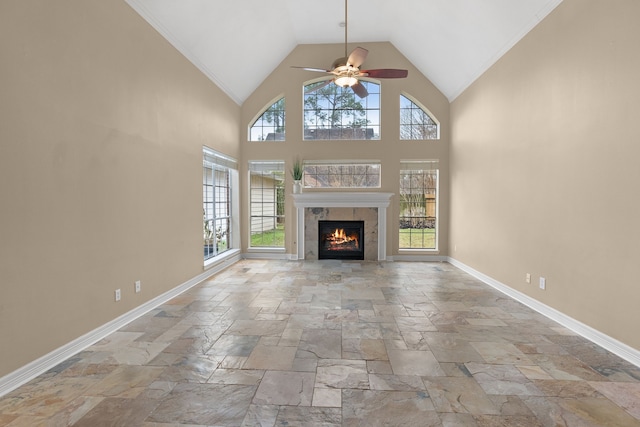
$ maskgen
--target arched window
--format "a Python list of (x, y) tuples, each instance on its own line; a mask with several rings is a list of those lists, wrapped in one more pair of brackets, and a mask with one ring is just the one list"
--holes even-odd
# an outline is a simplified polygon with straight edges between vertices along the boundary
[(431, 115), (428, 110), (406, 96), (400, 94), (400, 140), (435, 140), (439, 139), (439, 124)]
[(359, 80), (366, 89), (369, 95), (363, 98), (358, 97), (350, 87), (341, 87), (328, 80), (323, 80), (304, 85), (304, 140), (375, 140), (380, 139), (380, 85), (369, 81)]
[(255, 121), (251, 126), (249, 132), (249, 141), (285, 141), (285, 98), (282, 97), (269, 106)]

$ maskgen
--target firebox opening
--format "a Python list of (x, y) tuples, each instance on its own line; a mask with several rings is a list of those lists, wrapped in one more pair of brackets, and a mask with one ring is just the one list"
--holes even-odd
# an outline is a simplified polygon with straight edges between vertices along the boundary
[(319, 233), (318, 244), (318, 259), (341, 259), (364, 260), (364, 221), (318, 221), (318, 228)]

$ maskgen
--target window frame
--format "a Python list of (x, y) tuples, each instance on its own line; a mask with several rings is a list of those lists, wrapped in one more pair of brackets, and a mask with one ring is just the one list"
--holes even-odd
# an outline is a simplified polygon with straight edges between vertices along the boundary
[[(326, 190), (339, 189), (377, 189), (381, 188), (382, 178), (382, 162), (379, 160), (317, 160), (309, 161), (305, 160), (303, 166), (304, 171), (303, 176), (303, 188)], [(364, 179), (355, 174), (356, 167), (369, 166), (377, 170), (377, 174), (369, 174), (364, 176), (377, 176), (377, 185), (352, 186), (348, 185), (333, 186), (329, 185), (325, 186), (311, 184), (314, 183), (320, 183), (323, 181), (317, 178), (319, 174), (322, 176), (326, 175), (328, 182), (330, 176), (340, 176), (339, 181), (343, 182), (346, 180), (341, 178), (351, 176), (350, 180)], [(317, 168), (334, 168), (333, 171), (329, 170), (325, 173), (319, 173)], [(345, 168), (350, 168), (354, 173), (350, 175)], [(339, 171), (335, 168), (343, 168)]]
[[(399, 96), (398, 112), (399, 116), (399, 139), (402, 141), (435, 141), (440, 140), (440, 130), (441, 128), (440, 123), (428, 108), (427, 108), (414, 97), (403, 91)], [(403, 124), (403, 110), (408, 110), (402, 107), (403, 103), (402, 97), (407, 98), (407, 100), (431, 120), (436, 127), (436, 135), (432, 138), (403, 138), (403, 127), (406, 126), (412, 127), (425, 126), (424, 124), (414, 124), (413, 122), (408, 124)], [(409, 132), (413, 135), (413, 129)], [(412, 119), (415, 117), (411, 114)]]
[[(284, 160), (268, 160), (264, 161), (256, 160), (252, 160), (248, 162), (248, 189), (249, 219), (248, 242), (247, 246), (249, 250), (258, 251), (284, 251), (286, 246), (285, 224), (286, 224), (285, 195), (286, 174)], [(263, 224), (264, 218), (274, 222), (276, 231), (280, 225), (283, 235), (282, 246), (274, 245), (252, 245), (252, 237), (254, 234), (254, 219), (260, 218)], [(256, 205), (254, 205), (253, 183), (255, 177), (262, 180), (266, 177), (275, 181), (279, 179), (279, 183), (273, 187), (273, 205), (272, 214), (265, 213), (265, 208), (264, 199), (262, 196), (259, 206), (259, 215), (254, 215)], [(280, 177), (274, 177), (275, 173)], [(264, 195), (264, 187), (261, 187), (263, 190)]]
[[(286, 98), (284, 94), (280, 94), (266, 105), (251, 121), (248, 130), (247, 138), (248, 142), (281, 142), (286, 141)], [(282, 111), (282, 138), (278, 138), (277, 125), (269, 126), (261, 125), (260, 127), (263, 131), (261, 135), (265, 137), (264, 128), (273, 128), (274, 139), (252, 139), (253, 131), (259, 121), (263, 122), (267, 119), (263, 117), (280, 101), (282, 101), (282, 109), (277, 111)], [(268, 138), (269, 133), (265, 134)]]
[[(439, 251), (439, 212), (440, 204), (439, 200), (440, 190), (440, 167), (438, 159), (419, 160), (415, 159), (409, 160), (401, 160), (399, 170), (398, 207), (398, 248), (399, 252), (435, 252)], [(407, 203), (403, 200), (403, 190), (402, 180), (408, 171), (422, 172), (421, 174), (430, 173), (435, 173), (435, 185), (432, 187), (425, 187), (424, 183), (422, 186), (423, 197), (426, 194), (424, 190), (433, 189), (433, 216), (428, 215), (430, 210), (428, 206), (428, 198), (424, 197), (424, 215), (408, 216), (404, 214), (403, 203)], [(427, 223), (433, 218), (433, 247), (424, 247), (402, 246), (402, 222), (414, 219), (422, 220)], [(421, 240), (424, 242), (425, 234), (423, 231)], [(409, 231), (410, 239), (413, 233)], [(431, 228), (427, 226), (422, 230)], [(425, 182), (423, 177), (423, 183)]]
[[(312, 80), (303, 83), (302, 90), (302, 116), (303, 120), (302, 133), (302, 141), (378, 141), (381, 139), (382, 125), (382, 86), (379, 81), (367, 78), (359, 78), (359, 80), (367, 86), (370, 95), (364, 98), (358, 98), (349, 87), (344, 88), (331, 83), (332, 77), (327, 78), (324, 77)], [(328, 127), (319, 125), (318, 114), (315, 115), (315, 125), (312, 126), (308, 124), (307, 113), (315, 111), (311, 108), (307, 108), (307, 97), (312, 95), (316, 91), (308, 92), (307, 86), (317, 84), (321, 85), (327, 82), (326, 86), (335, 87), (336, 91), (351, 93), (356, 101), (362, 101), (366, 104), (363, 107), (364, 115), (363, 119), (368, 121), (364, 128), (359, 126), (340, 126)], [(333, 136), (348, 134), (354, 135), (353, 129), (366, 129), (363, 133), (364, 138), (334, 138)], [(331, 109), (327, 108), (320, 111), (343, 111), (340, 117), (349, 117), (348, 111), (354, 111), (349, 109), (335, 108)], [(377, 108), (372, 108), (368, 107), (368, 103), (375, 98), (377, 101)], [(322, 134), (330, 137), (308, 137), (308, 133)], [(366, 138), (368, 128), (372, 129), (372, 137)], [(377, 90), (375, 91), (368, 85), (375, 85)], [(369, 123), (371, 117), (374, 123)], [(369, 117), (370, 111), (372, 116)]]
[[(227, 156), (208, 147), (203, 147), (203, 178), (202, 187), (203, 231), (204, 264), (206, 265), (227, 252), (236, 248), (237, 241), (235, 237), (236, 227), (234, 218), (237, 192), (235, 185), (238, 179), (234, 179), (234, 170), (237, 176), (237, 161), (231, 157)], [(218, 228), (218, 224), (226, 224), (226, 226)], [(225, 245), (224, 249), (220, 249), (221, 243)], [(223, 200), (219, 200), (224, 193)], [(218, 178), (222, 176), (222, 181)]]

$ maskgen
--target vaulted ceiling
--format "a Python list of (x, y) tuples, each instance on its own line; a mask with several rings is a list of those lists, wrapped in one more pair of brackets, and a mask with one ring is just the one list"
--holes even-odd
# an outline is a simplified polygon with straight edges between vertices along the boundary
[[(186, 57), (235, 101), (240, 106), (249, 96), (298, 44), (344, 43), (344, 0), (224, 0), (125, 0)], [(389, 41), (451, 101), (456, 97), (554, 9), (563, 0), (350, 0), (348, 4), (348, 35), (350, 50), (359, 42)], [(311, 66), (324, 66), (320, 64), (301, 64)]]

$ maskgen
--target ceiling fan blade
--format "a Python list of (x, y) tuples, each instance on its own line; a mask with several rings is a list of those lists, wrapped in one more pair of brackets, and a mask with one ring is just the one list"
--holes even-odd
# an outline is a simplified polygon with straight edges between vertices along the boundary
[(370, 70), (361, 70), (359, 75), (375, 78), (406, 78), (408, 75), (408, 70), (396, 69), (374, 69)]
[(333, 71), (319, 68), (306, 67), (298, 66), (291, 66), (291, 68), (293, 68), (302, 69), (307, 71), (322, 72), (330, 73)]
[(347, 64), (353, 66), (351, 67), (359, 68), (365, 60), (368, 54), (368, 50), (361, 47), (356, 47), (349, 55), (347, 60)]
[(305, 95), (311, 93), (312, 93), (333, 83), (334, 81), (334, 79), (330, 79), (328, 80), (327, 80), (311, 88), (304, 91), (304, 93)]
[(365, 86), (363, 85), (358, 81), (357, 83), (351, 86), (351, 88), (358, 97), (363, 98), (367, 97), (368, 96), (368, 92)]

